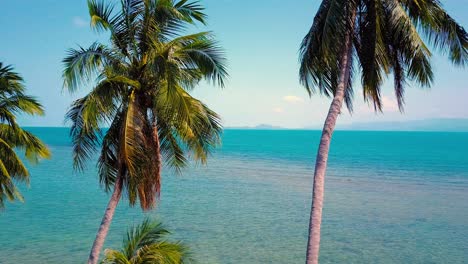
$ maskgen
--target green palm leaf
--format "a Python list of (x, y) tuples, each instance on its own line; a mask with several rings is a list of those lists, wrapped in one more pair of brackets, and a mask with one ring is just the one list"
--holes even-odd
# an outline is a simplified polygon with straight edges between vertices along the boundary
[(102, 263), (107, 264), (127, 263), (136, 264), (175, 264), (192, 263), (194, 262), (188, 247), (180, 242), (172, 242), (167, 240), (167, 236), (171, 233), (161, 224), (162, 223), (146, 220), (141, 224), (132, 228), (128, 231), (123, 243), (123, 250), (117, 250), (107, 249), (105, 252), (105, 257)]
[(30, 162), (35, 163), (41, 159), (50, 157), (50, 153), (46, 146), (39, 139), (29, 132), (22, 129), (16, 122), (16, 115), (20, 114), (37, 115), (44, 115), (43, 109), (39, 102), (33, 97), (24, 94), (25, 90), (21, 76), (15, 72), (11, 66), (4, 66), (0, 62), (0, 207), (4, 207), (5, 199), (10, 201), (17, 200), (23, 201), (23, 198), (15, 184), (21, 182), (29, 184), (29, 173), (24, 164), (18, 155), (17, 151), (22, 152)]

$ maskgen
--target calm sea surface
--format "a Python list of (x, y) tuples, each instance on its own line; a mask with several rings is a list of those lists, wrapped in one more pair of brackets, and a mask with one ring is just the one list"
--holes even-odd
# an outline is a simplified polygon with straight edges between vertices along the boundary
[[(394, 132), (351, 132), (337, 131), (334, 137), (327, 175), (321, 251), (321, 263), (468, 263), (468, 133)], [(320, 131), (289, 131), (225, 130), (223, 146), (214, 153), (207, 166), (192, 166), (180, 176), (164, 173), (161, 201), (157, 210), (142, 215), (140, 208), (129, 208), (126, 201), (122, 201), (116, 213), (105, 248), (119, 248), (127, 227), (140, 222), (144, 217), (160, 218), (175, 233), (174, 237), (190, 244), (200, 263), (275, 263), (286, 264), (303, 263), (309, 215), (314, 158)], [(94, 162), (84, 174), (75, 174), (72, 169), (68, 130), (61, 128), (30, 128), (49, 144), (54, 158), (31, 168), (31, 188), (22, 188), (26, 203), (9, 204), (0, 214), (0, 263), (84, 263), (109, 197), (99, 188)]]

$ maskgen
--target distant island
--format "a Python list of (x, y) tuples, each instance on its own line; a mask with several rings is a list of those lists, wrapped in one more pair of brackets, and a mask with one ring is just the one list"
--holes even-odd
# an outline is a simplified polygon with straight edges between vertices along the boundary
[(362, 130), (385, 131), (435, 131), (439, 132), (443, 131), (458, 132), (468, 132), (468, 119), (448, 119), (430, 119), (407, 121), (384, 122), (360, 123), (354, 123), (340, 126), (338, 130)]
[(276, 126), (267, 124), (258, 124), (260, 125), (252, 126), (248, 126), (230, 127), (225, 127), (228, 129), (240, 129), (245, 130), (243, 129), (260, 130), (280, 130), (289, 129), (280, 126)]
[[(359, 122), (348, 124), (340, 124), (337, 126), (337, 130), (352, 130), (383, 131), (423, 131), (446, 132), (468, 132), (468, 119), (441, 118), (439, 119), (428, 119), (404, 121), (370, 122)], [(226, 129), (253, 130), (321, 130), (320, 126), (307, 127), (301, 128), (290, 128), (265, 124), (260, 124), (255, 126), (246, 126), (226, 127)]]

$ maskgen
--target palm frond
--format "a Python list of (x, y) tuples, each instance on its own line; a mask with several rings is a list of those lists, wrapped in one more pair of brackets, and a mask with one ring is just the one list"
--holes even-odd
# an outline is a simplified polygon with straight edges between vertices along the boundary
[(159, 121), (158, 126), (159, 137), (161, 144), (161, 152), (164, 160), (169, 168), (173, 169), (176, 173), (181, 173), (181, 169), (185, 167), (188, 161), (185, 155), (185, 149), (182, 143), (178, 137), (178, 133), (174, 127), (170, 126), (165, 122)]
[(0, 124), (0, 138), (9, 144), (13, 148), (25, 153), (25, 157), (31, 162), (36, 163), (41, 159), (50, 158), (51, 154), (46, 145), (38, 138), (31, 133), (23, 129), (16, 125), (4, 124)]
[(179, 0), (174, 6), (179, 13), (182, 14), (182, 18), (186, 21), (190, 23), (194, 23), (194, 21), (197, 21), (206, 24), (206, 20), (207, 16), (204, 12), (203, 14), (204, 8), (201, 4), (200, 6), (199, 1), (196, 1), (190, 2), (187, 0)]
[(392, 38), (392, 45), (394, 49), (398, 50), (402, 57), (407, 69), (407, 74), (410, 79), (416, 81), (423, 86), (430, 86), (433, 79), (433, 75), (430, 62), (431, 52), (420, 36), (415, 25), (401, 4), (395, 0), (388, 0), (389, 18), (389, 30), (393, 33)]
[(124, 241), (124, 248), (123, 252), (128, 259), (131, 259), (135, 255), (139, 249), (164, 240), (166, 236), (171, 233), (159, 222), (153, 222), (146, 218), (141, 224), (137, 226), (130, 229), (127, 233), (126, 239)]
[[(89, 0), (88, 5), (91, 17), (91, 26), (98, 31), (109, 31), (111, 38), (111, 46), (95, 43), (86, 49), (70, 50), (64, 61), (64, 87), (72, 92), (91, 80), (98, 83), (88, 95), (74, 102), (67, 115), (72, 124), (71, 134), (73, 140), (75, 169), (82, 170), (86, 161), (101, 147), (98, 163), (99, 179), (105, 190), (109, 191), (118, 178), (122, 180), (124, 190), (132, 206), (138, 202), (144, 211), (154, 207), (159, 196), (163, 163), (178, 170), (186, 164), (188, 155), (204, 163), (211, 149), (219, 143), (221, 128), (219, 117), (205, 105), (188, 94), (201, 80), (205, 79), (223, 86), (227, 75), (225, 56), (210, 31), (187, 35), (182, 34), (187, 25), (206, 22), (202, 6), (197, 2), (185, 0), (123, 0), (119, 9), (104, 0)], [(106, 124), (111, 126), (107, 131), (101, 128)]]
[(3, 165), (4, 166), (2, 170), (4, 174), (15, 178), (15, 180), (27, 183), (29, 183), (29, 173), (26, 168), (24, 164), (14, 150), (11, 145), (10, 145), (4, 140), (0, 137), (0, 147), (1, 153), (0, 159)]
[(194, 260), (188, 247), (184, 244), (178, 241), (174, 242), (167, 240), (167, 236), (171, 233), (159, 222), (146, 220), (141, 224), (132, 228), (128, 232), (123, 244), (124, 244), (122, 251), (114, 250), (109, 249), (105, 250), (105, 257), (103, 261), (104, 264), (131, 264), (157, 263), (164, 264), (183, 264), (194, 263)]
[(42, 105), (38, 102), (36, 98), (31, 96), (25, 95), (22, 93), (17, 93), (14, 95), (3, 99), (0, 103), (0, 107), (3, 111), (7, 111), (13, 113), (13, 114), (18, 113), (16, 114), (22, 113), (32, 115), (44, 115), (44, 111)]
[(177, 36), (185, 29), (187, 25), (194, 24), (198, 21), (206, 25), (206, 16), (203, 12), (204, 8), (200, 5), (198, 1), (190, 2), (187, 0), (181, 0), (177, 2), (173, 0), (159, 0), (152, 3), (153, 16), (155, 28), (157, 30), (160, 41), (167, 41), (172, 37)]
[(300, 81), (304, 86), (310, 95), (314, 93), (316, 89), (321, 93), (327, 96), (333, 95), (336, 87), (339, 69), (339, 61), (338, 54), (341, 54), (342, 44), (349, 29), (350, 19), (350, 11), (353, 9), (354, 1), (324, 0), (322, 3), (314, 19), (313, 25), (303, 40), (300, 47), (300, 69), (299, 73)]
[(19, 181), (29, 183), (29, 174), (26, 168), (11, 146), (0, 137), (0, 203), (0, 208), (3, 208), (5, 199), (10, 201), (17, 200), (23, 201), (23, 198), (16, 186), (14, 181)]
[(441, 2), (437, 0), (425, 0), (423, 4), (418, 4), (418, 1), (410, 0), (401, 1), (415, 25), (419, 26), (423, 29), (423, 33), (427, 36), (432, 44), (443, 53), (448, 53), (450, 60), (456, 65), (465, 66), (468, 62), (468, 34), (462, 26), (458, 23), (444, 10)]
[[(162, 137), (167, 140), (166, 144), (171, 142), (176, 144), (170, 144), (167, 146), (175, 146), (175, 155), (177, 152), (179, 143), (183, 143), (188, 151), (192, 151), (195, 159), (204, 163), (211, 149), (219, 144), (222, 128), (219, 116), (198, 100), (189, 95), (181, 86), (176, 86), (165, 91), (161, 89), (156, 106), (159, 107), (156, 111), (162, 122), (173, 128), (168, 130), (164, 126), (161, 130), (168, 134)], [(170, 140), (174, 132), (178, 141)], [(183, 165), (183, 159), (176, 159), (175, 161), (182, 161)], [(179, 164), (176, 162), (173, 164)]]
[(110, 2), (108, 3), (102, 0), (88, 0), (88, 7), (89, 13), (91, 20), (91, 27), (99, 32), (101, 31), (110, 30), (112, 31), (115, 26), (113, 16), (114, 4)]
[(104, 80), (97, 85), (88, 95), (80, 99), (76, 100), (66, 114), (66, 119), (72, 122), (70, 133), (73, 143), (73, 153), (74, 167), (79, 170), (83, 170), (85, 166), (85, 162), (90, 159), (100, 145), (102, 137), (101, 127), (106, 124), (112, 121), (120, 104), (122, 95), (124, 91), (122, 84), (113, 80)]
[(101, 153), (98, 160), (98, 173), (101, 185), (106, 191), (110, 191), (112, 186), (114, 186), (118, 176), (120, 170), (121, 175), (126, 175), (125, 167), (119, 165), (119, 156), (120, 138), (124, 119), (123, 115), (124, 113), (120, 111), (120, 112), (116, 114), (111, 125), (104, 136), (101, 149)]
[(383, 82), (384, 75), (389, 73), (390, 66), (385, 41), (385, 20), (382, 19), (384, 11), (380, 1), (372, 0), (365, 0), (363, 6), (365, 12), (361, 12), (361, 16), (357, 21), (357, 32), (355, 40), (357, 54), (361, 68), (363, 92), (364, 99), (372, 101), (375, 110), (382, 110), (382, 106), (380, 94), (380, 90)]
[(198, 34), (181, 37), (175, 40), (180, 44), (180, 48), (175, 50), (173, 56), (182, 63), (182, 68), (187, 69), (195, 69), (199, 71), (203, 77), (222, 87), (224, 87), (225, 80), (228, 76), (226, 66), (226, 59), (222, 50), (209, 32), (203, 32)]
[[(338, 57), (341, 53), (345, 34), (353, 34), (353, 57), (357, 56), (358, 60), (354, 60), (355, 66), (359, 66), (365, 100), (372, 101), (376, 111), (382, 110), (381, 97), (381, 88), (386, 76), (393, 73), (394, 77), (394, 88), (400, 110), (403, 111), (404, 99), (404, 90), (407, 82), (414, 82), (422, 87), (430, 87), (433, 81), (433, 74), (431, 64), (431, 52), (424, 39), (428, 40), (436, 49), (448, 54), (451, 61), (456, 65), (465, 66), (468, 61), (468, 34), (462, 26), (458, 23), (443, 9), (442, 4), (439, 0), (426, 0), (422, 1), (408, 0), (361, 0), (353, 1), (331, 0), (324, 0), (319, 8), (309, 31), (304, 38), (300, 47), (300, 65), (299, 75), (300, 81), (310, 95), (317, 90), (327, 96), (333, 95), (338, 83), (337, 78), (340, 68)], [(352, 80), (348, 80), (348, 86), (344, 99), (348, 107), (352, 106), (352, 90), (348, 89), (352, 85)], [(353, 21), (352, 12), (356, 13), (356, 19)]]
[(63, 76), (64, 82), (63, 86), (70, 92), (74, 92), (81, 86), (89, 82), (94, 78), (97, 77), (99, 72), (102, 71), (105, 66), (114, 62), (115, 60), (111, 51), (107, 47), (102, 44), (96, 42), (86, 49), (80, 46), (78, 50), (74, 49), (68, 50), (67, 55), (63, 60), (64, 66)]
[(1, 61), (0, 63), (0, 94), (5, 95), (11, 95), (24, 92), (25, 88), (24, 85), (24, 81), (22, 77), (17, 73), (14, 71), (12, 66), (10, 65), (5, 65), (5, 67)]
[(393, 62), (394, 68), (393, 72), (394, 78), (394, 85), (395, 95), (397, 99), (398, 106), (400, 111), (403, 112), (404, 108), (404, 87), (406, 82), (405, 79), (405, 74), (404, 65), (401, 58), (400, 53), (399, 55), (397, 50), (392, 53), (393, 57)]
[(0, 160), (0, 208), (4, 207), (5, 200), (13, 201), (16, 200), (23, 201), (23, 197), (17, 188), (12, 179), (9, 173), (7, 168), (3, 162), (4, 161)]
[(21, 182), (29, 184), (29, 173), (23, 162), (20, 158), (17, 152), (23, 152), (26, 158), (33, 163), (38, 162), (40, 158), (50, 158), (50, 153), (47, 147), (40, 140), (31, 133), (22, 129), (16, 122), (16, 115), (22, 114), (37, 115), (43, 115), (44, 111), (41, 104), (35, 98), (24, 93), (25, 89), (23, 79), (19, 74), (15, 72), (11, 66), (4, 66), (0, 61), (0, 208), (3, 208), (5, 200), (24, 200), (16, 186), (16, 183)]

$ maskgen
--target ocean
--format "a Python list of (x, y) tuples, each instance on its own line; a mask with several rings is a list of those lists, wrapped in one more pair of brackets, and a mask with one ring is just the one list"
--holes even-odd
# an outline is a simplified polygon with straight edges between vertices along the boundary
[[(320, 263), (468, 263), (468, 133), (336, 131), (333, 139), (326, 185)], [(173, 238), (182, 240), (190, 245), (198, 263), (274, 263), (287, 264), (304, 263), (311, 195), (313, 168), (320, 131), (293, 130), (225, 130), (223, 138), (223, 145), (213, 153), (206, 166), (194, 164), (185, 169), (182, 175), (175, 175), (169, 171), (164, 171), (161, 200), (156, 210), (143, 214), (139, 208), (129, 208), (127, 200), (122, 200), (116, 212), (105, 247), (119, 249), (127, 228), (147, 218), (159, 219), (174, 232)], [(94, 160), (84, 173), (75, 173), (72, 168), (71, 149), (67, 128), (29, 128), (50, 146), (53, 157), (35, 166), (29, 166), (31, 174), (30, 188), (21, 187), (26, 203), (8, 204), (0, 214), (0, 264), (72, 263), (84, 263), (87, 257), (109, 197), (99, 186)]]

